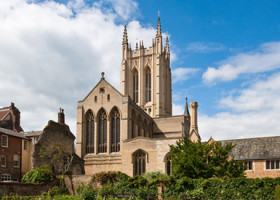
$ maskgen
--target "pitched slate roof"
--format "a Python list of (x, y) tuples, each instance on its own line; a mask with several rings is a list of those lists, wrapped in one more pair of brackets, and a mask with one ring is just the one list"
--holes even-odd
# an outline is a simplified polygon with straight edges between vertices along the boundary
[(18, 137), (24, 139), (29, 139), (27, 138), (26, 138), (23, 132), (19, 133), (8, 129), (2, 128), (0, 126), (0, 133), (11, 136)]
[(227, 140), (223, 140), (221, 141), (223, 145), (224, 145), (231, 142), (231, 143), (236, 145), (233, 150), (232, 149), (231, 156), (236, 160), (247, 160), (268, 159), (276, 159), (276, 158), (280, 159), (280, 136), (276, 136), (272, 137), (267, 137), (255, 138), (241, 139)]

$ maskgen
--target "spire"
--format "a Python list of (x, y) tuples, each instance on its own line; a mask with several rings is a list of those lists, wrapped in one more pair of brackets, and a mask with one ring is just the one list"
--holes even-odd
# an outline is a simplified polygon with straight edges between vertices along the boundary
[(127, 28), (125, 23), (123, 36), (123, 40), (122, 44), (127, 44), (128, 43), (127, 32)]
[(188, 107), (188, 103), (187, 98), (186, 96), (186, 103), (185, 107), (184, 114), (185, 117), (189, 117), (190, 115)]
[(168, 54), (169, 52), (169, 45), (168, 34), (166, 37), (166, 41), (165, 50)]
[(161, 29), (160, 16), (160, 11), (158, 11), (158, 21), (157, 28), (157, 32), (156, 36), (159, 37), (157, 36), (161, 36)]

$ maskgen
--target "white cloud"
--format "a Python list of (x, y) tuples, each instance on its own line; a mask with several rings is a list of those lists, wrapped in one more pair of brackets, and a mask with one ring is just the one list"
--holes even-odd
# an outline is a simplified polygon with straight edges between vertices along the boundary
[[(117, 88), (119, 87), (121, 55), (121, 46), (123, 26), (115, 23), (116, 16), (113, 12), (104, 12), (97, 6), (88, 7), (82, 0), (70, 1), (67, 5), (50, 1), (38, 3), (27, 0), (11, 0), (7, 1), (0, 1), (0, 22), (1, 26), (0, 33), (0, 90), (1, 94), (0, 105), (7, 106), (13, 101), (20, 110), (22, 126), (25, 131), (43, 129), (49, 119), (56, 120), (59, 107), (65, 108), (66, 121), (70, 126), (72, 132), (76, 133), (76, 109), (77, 101), (83, 99), (95, 84), (99, 81), (100, 73), (105, 71), (105, 78)], [(133, 21), (128, 24), (128, 37), (143, 39), (150, 47), (152, 38), (155, 37), (155, 29), (142, 27), (137, 21)]]
[(173, 102), (172, 107), (172, 114), (175, 115), (182, 115), (184, 112), (184, 107), (180, 105), (174, 104)]
[(138, 7), (138, 3), (132, 0), (105, 0), (105, 2), (110, 2), (108, 3), (112, 4), (113, 8), (118, 15), (121, 16), (124, 20), (128, 20), (132, 15), (137, 16), (139, 12)]
[(206, 140), (211, 136), (215, 139), (230, 139), (241, 138), (258, 137), (279, 135), (280, 129), (279, 119), (280, 107), (280, 73), (275, 73), (265, 80), (256, 81), (247, 88), (240, 91), (236, 97), (230, 96), (221, 99), (220, 103), (224, 108), (232, 110), (231, 111), (218, 113), (213, 116), (208, 116), (204, 114), (199, 115), (199, 125), (200, 133), (203, 139)]
[(173, 83), (180, 82), (187, 80), (192, 76), (200, 70), (196, 68), (175, 68), (177, 69), (172, 70), (172, 79)]
[(225, 49), (224, 45), (221, 44), (208, 42), (209, 43), (203, 42), (194, 42), (190, 43), (187, 47), (187, 50), (192, 52), (199, 53), (208, 53), (213, 52), (220, 51)]
[(265, 72), (274, 70), (280, 68), (280, 42), (269, 42), (271, 43), (266, 43), (260, 46), (257, 50), (245, 53), (241, 53), (231, 57), (228, 59), (222, 62), (222, 64), (216, 68), (208, 67), (207, 71), (203, 75), (203, 80), (209, 83), (213, 83), (216, 81), (230, 81), (236, 79), (243, 74), (252, 74)]

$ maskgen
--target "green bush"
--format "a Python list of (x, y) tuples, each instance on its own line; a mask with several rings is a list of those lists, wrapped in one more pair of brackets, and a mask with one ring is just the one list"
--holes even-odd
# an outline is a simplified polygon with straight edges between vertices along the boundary
[(280, 200), (280, 185), (277, 185), (275, 188), (275, 200)]
[(69, 193), (68, 189), (65, 187), (53, 186), (55, 187), (53, 187), (49, 190), (47, 194), (52, 197), (60, 195), (68, 195)]
[(33, 169), (25, 174), (22, 179), (23, 182), (38, 183), (50, 183), (53, 179), (54, 176), (52, 172), (48, 166), (43, 166)]
[(86, 186), (82, 185), (78, 187), (77, 192), (80, 197), (84, 200), (95, 200), (97, 195), (97, 190), (93, 188), (91, 184), (90, 184)]
[(264, 199), (268, 200), (276, 198), (277, 189), (275, 187), (280, 184), (280, 178), (264, 178), (260, 179), (258, 178), (254, 179), (244, 178), (233, 178), (224, 180), (222, 179), (192, 179), (182, 178), (177, 180), (172, 184), (168, 185), (165, 189), (162, 195), (164, 199), (171, 199), (175, 197), (178, 199), (183, 196), (188, 199), (214, 199), (212, 200), (220, 199), (224, 200), (239, 199), (253, 200), (254, 199)]

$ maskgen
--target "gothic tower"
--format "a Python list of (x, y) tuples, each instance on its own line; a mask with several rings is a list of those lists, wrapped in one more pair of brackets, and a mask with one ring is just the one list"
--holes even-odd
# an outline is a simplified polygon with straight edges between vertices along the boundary
[(125, 24), (124, 29), (122, 48), (121, 77), (121, 93), (124, 95), (129, 95), (135, 103), (148, 113), (151, 117), (165, 117), (172, 116), (172, 96), (171, 79), (170, 56), (168, 36), (166, 39), (166, 44), (163, 50), (163, 43), (161, 30), (160, 17), (158, 17), (158, 20), (156, 36), (152, 43), (152, 47), (144, 48), (143, 41), (137, 42), (135, 50), (132, 50), (127, 37), (127, 28)]

